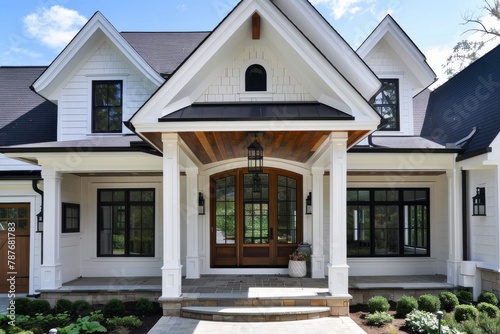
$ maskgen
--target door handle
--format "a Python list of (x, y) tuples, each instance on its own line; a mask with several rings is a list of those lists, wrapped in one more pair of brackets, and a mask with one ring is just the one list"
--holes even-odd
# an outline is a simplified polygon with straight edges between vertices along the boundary
[(269, 239), (272, 240), (274, 239), (273, 233), (274, 235), (273, 230), (273, 228), (270, 228), (269, 235)]

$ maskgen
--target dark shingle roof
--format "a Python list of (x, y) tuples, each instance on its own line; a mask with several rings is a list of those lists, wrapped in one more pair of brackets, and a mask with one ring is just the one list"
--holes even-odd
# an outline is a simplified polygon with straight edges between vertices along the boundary
[(414, 130), (414, 135), (420, 135), (423, 125), (425, 117), (431, 91), (430, 89), (425, 89), (413, 98), (413, 108)]
[(475, 126), (478, 130), (476, 135), (464, 148), (463, 156), (467, 156), (484, 153), (497, 135), (500, 129), (500, 45), (476, 61), (431, 93), (428, 110), (425, 118), (421, 135), (441, 144), (456, 143), (470, 134)]
[(53, 141), (57, 140), (57, 106), (41, 97), (30, 89), (31, 84), (39, 77), (46, 67), (0, 67), (0, 146), (4, 146), (20, 144)]
[(154, 70), (163, 75), (169, 75), (174, 72), (177, 68), (198, 46), (204, 39), (208, 36), (209, 32), (122, 32), (121, 34), (124, 38), (145, 60)]

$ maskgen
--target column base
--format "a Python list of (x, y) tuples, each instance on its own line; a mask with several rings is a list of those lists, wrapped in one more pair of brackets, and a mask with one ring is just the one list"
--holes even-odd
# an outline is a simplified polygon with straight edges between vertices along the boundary
[(201, 277), (200, 270), (200, 261), (199, 257), (193, 257), (187, 256), (186, 259), (186, 279), (198, 279)]
[(461, 261), (452, 261), (448, 260), (447, 263), (447, 283), (457, 286), (459, 284), (459, 280), (460, 270)]
[(62, 287), (62, 267), (61, 263), (56, 265), (41, 265), (41, 286), (40, 284), (41, 289), (58, 289)]
[(181, 296), (182, 292), (182, 266), (174, 268), (168, 268), (162, 267), (162, 294), (161, 298), (177, 298)]
[(311, 278), (313, 278), (320, 279), (325, 278), (325, 256), (323, 255), (311, 255)]
[(328, 280), (329, 290), (330, 294), (334, 297), (342, 297), (340, 296), (350, 297), (348, 289), (348, 273), (349, 265), (336, 265), (328, 264)]

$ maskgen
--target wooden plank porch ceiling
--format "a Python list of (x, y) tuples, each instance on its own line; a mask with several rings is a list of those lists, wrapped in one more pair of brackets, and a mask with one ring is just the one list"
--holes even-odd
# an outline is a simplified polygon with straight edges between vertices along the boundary
[[(179, 134), (182, 139), (190, 149), (203, 164), (207, 164), (230, 159), (247, 157), (247, 147), (255, 138), (252, 133), (246, 132), (221, 132), (180, 132)], [(264, 158), (270, 157), (294, 161), (305, 164), (332, 132), (328, 131), (268, 131), (257, 137), (256, 138), (264, 149)], [(348, 147), (352, 146), (361, 138), (368, 133), (365, 131), (348, 131)], [(161, 139), (158, 140), (161, 135), (157, 133), (149, 133), (145, 136), (161, 148)]]

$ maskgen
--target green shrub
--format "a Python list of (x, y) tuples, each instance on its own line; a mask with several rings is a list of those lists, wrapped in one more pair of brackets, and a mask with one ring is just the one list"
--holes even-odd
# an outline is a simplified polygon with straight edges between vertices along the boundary
[(73, 301), (72, 314), (75, 316), (86, 316), (90, 314), (93, 310), (93, 308), (90, 303), (85, 300), (78, 300), (74, 302)]
[(477, 323), (478, 322), (469, 320), (457, 324), (456, 328), (460, 333), (473, 334), (484, 334), (484, 332), (480, 327), (479, 328)]
[(93, 312), (88, 316), (90, 318), (87, 320), (91, 321), (104, 322), (105, 318), (101, 310)]
[(441, 309), (447, 312), (452, 312), (459, 303), (458, 298), (452, 293), (448, 291), (444, 291), (446, 292), (441, 292), (438, 297), (441, 304)]
[(149, 299), (145, 298), (142, 298), (138, 300), (136, 304), (136, 309), (138, 313), (142, 315), (146, 315), (152, 313), (153, 309), (153, 304)]
[(29, 314), (30, 306), (30, 299), (25, 297), (16, 297), (18, 298), (14, 298), (14, 299), (16, 314), (21, 315), (27, 315)]
[(477, 320), (479, 316), (479, 312), (474, 306), (470, 305), (460, 305), (455, 308), (455, 320), (458, 322), (463, 322), (469, 320), (473, 321), (477, 321)]
[(496, 318), (491, 318), (486, 315), (486, 313), (481, 313), (479, 317), (478, 325), (484, 333), (489, 334), (496, 334), (500, 333), (500, 321)]
[[(413, 332), (417, 333), (438, 334), (438, 322), (437, 318), (435, 314), (423, 311), (418, 310), (414, 310), (406, 316), (405, 321), (405, 326), (411, 328)], [(442, 323), (441, 330), (441, 334), (452, 334), (457, 332), (445, 325), (447, 324)]]
[(67, 299), (58, 299), (56, 303), (54, 309), (55, 313), (63, 313), (67, 312), (70, 314), (72, 313), (73, 307), (73, 302)]
[(107, 329), (98, 322), (96, 321), (89, 321), (89, 316), (87, 316), (82, 318), (80, 317), (73, 323), (65, 327), (57, 327), (58, 334), (65, 334), (84, 333), (107, 332)]
[(390, 309), (390, 305), (386, 298), (382, 296), (374, 296), (368, 301), (368, 305), (370, 313), (381, 312), (386, 312)]
[(498, 307), (494, 305), (484, 302), (480, 302), (476, 307), (480, 313), (481, 312), (485, 313), (491, 318), (499, 318), (500, 316), (500, 311)]
[(438, 297), (428, 294), (424, 294), (419, 297), (418, 302), (418, 309), (422, 311), (430, 312), (431, 313), (435, 313), (440, 310), (441, 305)]
[(116, 317), (109, 319), (106, 320), (106, 323), (110, 326), (116, 327), (120, 326), (130, 328), (138, 328), (142, 326), (142, 323), (140, 319), (136, 316), (131, 315), (131, 316), (120, 317)]
[(47, 300), (43, 299), (31, 299), (29, 305), (29, 312), (28, 310), (30, 316), (34, 316), (37, 314), (43, 314), (45, 315), (49, 313), (51, 309), (50, 303)]
[(403, 296), (397, 301), (396, 306), (396, 312), (398, 316), (404, 317), (408, 314), (419, 307), (416, 299), (414, 297), (410, 296)]
[(113, 298), (106, 303), (103, 310), (105, 317), (109, 318), (123, 315), (125, 311), (125, 306), (124, 302), (119, 299), (115, 298)]
[(381, 312), (377, 311), (374, 313), (366, 315), (367, 324), (373, 326), (375, 326), (380, 327), (393, 322), (394, 318), (394, 317), (390, 315), (386, 312)]
[(461, 290), (456, 293), (457, 298), (464, 301), (469, 302), (469, 303), (473, 301), (473, 296), (471, 292), (466, 290)]
[(496, 296), (496, 295), (491, 292), (484, 292), (480, 294), (478, 298), (478, 303), (482, 303), (482, 302), (497, 306), (498, 304), (498, 300)]

